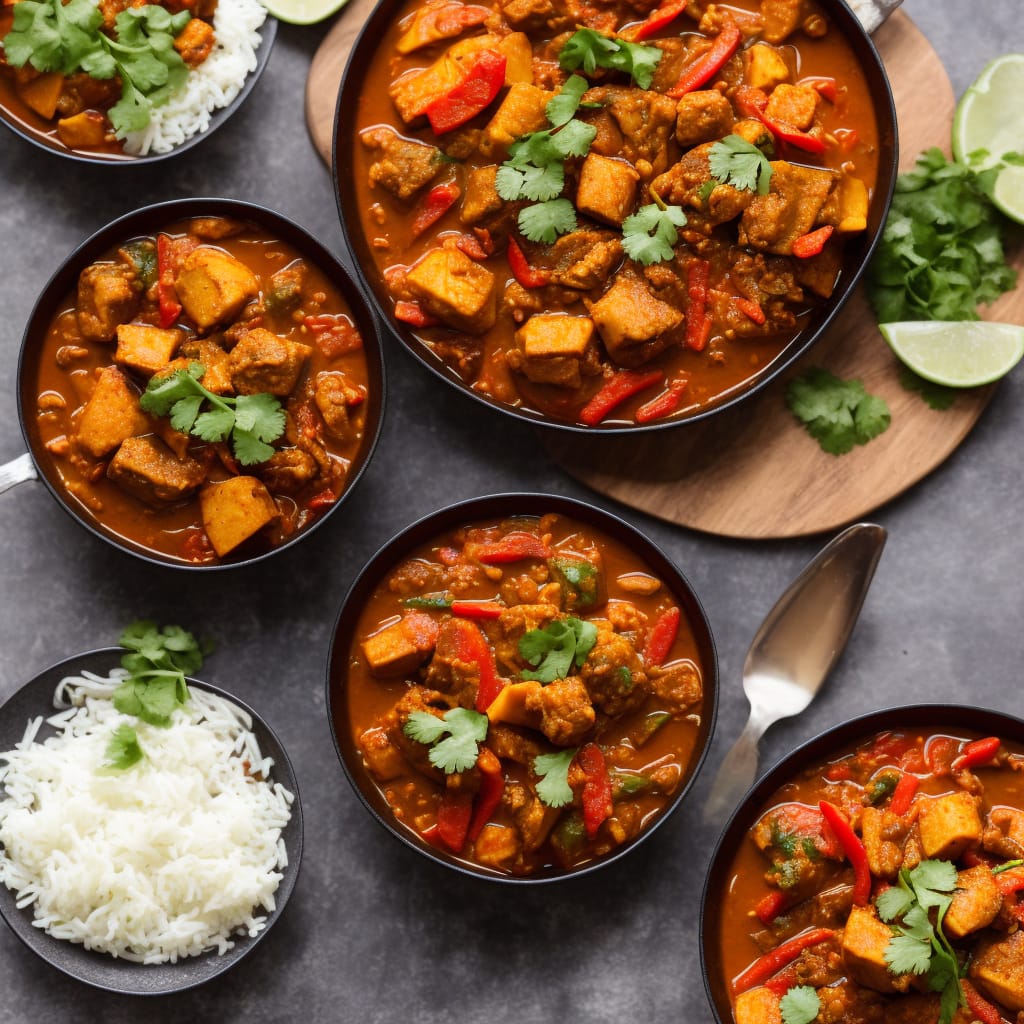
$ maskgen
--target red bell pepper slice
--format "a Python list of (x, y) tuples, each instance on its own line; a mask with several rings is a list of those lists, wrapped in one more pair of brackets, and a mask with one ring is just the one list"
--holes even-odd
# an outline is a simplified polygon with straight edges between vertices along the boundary
[(510, 237), (508, 242), (507, 257), (511, 271), (519, 284), (523, 287), (529, 289), (542, 287), (550, 282), (550, 273), (530, 266), (521, 248), (513, 237)]
[(765, 981), (763, 987), (767, 989), (780, 998), (786, 994), (789, 989), (801, 984), (795, 967), (790, 965), (777, 974)]
[(1017, 868), (1002, 872), (996, 876), (996, 884), (1000, 894), (1004, 897), (1008, 897), (1016, 893), (1024, 890), (1024, 870)]
[(311, 511), (317, 511), (332, 506), (338, 499), (338, 497), (331, 488), (326, 488), (310, 498), (304, 506)]
[(755, 907), (755, 915), (767, 928), (786, 908), (790, 902), (790, 897), (780, 890), (773, 890), (764, 896)]
[(735, 23), (731, 22), (725, 25), (708, 51), (684, 71), (676, 84), (665, 93), (670, 97), (677, 99), (705, 84), (716, 74), (738, 49), (742, 40), (742, 33)]
[(893, 792), (888, 809), (898, 816), (902, 816), (908, 812), (919, 785), (920, 781), (916, 775), (904, 772), (902, 775)]
[(951, 767), (953, 772), (985, 765), (992, 761), (998, 752), (1001, 744), (1000, 738), (994, 736), (970, 742), (966, 745), (952, 762)]
[(653, 37), (683, 13), (687, 6), (688, 0), (668, 0), (647, 16), (646, 20), (629, 33), (630, 40), (636, 42)]
[(462, 126), (482, 111), (494, 100), (505, 82), (506, 57), (497, 51), (486, 49), (480, 51), (470, 63), (463, 79), (445, 94), (433, 100), (424, 111), (434, 133), (440, 135)]
[(582, 795), (582, 801), (585, 831), (590, 839), (595, 838), (603, 822), (611, 815), (613, 810), (612, 785), (603, 753), (595, 743), (588, 743), (577, 753), (577, 761), (585, 777)]
[(500, 761), (492, 751), (485, 747), (481, 747), (478, 758), (477, 765), (481, 773), (481, 787), (477, 794), (467, 836), (470, 841), (476, 840), (500, 803), (504, 790), (505, 780)]
[(579, 416), (580, 421), (589, 426), (595, 426), (608, 416), (620, 404), (637, 394), (663, 381), (664, 377), (661, 371), (644, 372), (631, 370), (620, 370), (610, 378), (580, 411)]
[(345, 314), (318, 314), (304, 317), (303, 324), (313, 335), (316, 345), (329, 360), (362, 349), (363, 342), (359, 331)]
[(480, 562), (487, 565), (504, 564), (529, 559), (546, 559), (551, 557), (552, 551), (540, 536), (524, 531), (514, 531), (507, 534), (498, 541), (476, 545), (467, 545), (466, 553)]
[(858, 906), (866, 906), (871, 894), (871, 876), (866, 851), (862, 841), (856, 834), (844, 814), (836, 806), (822, 799), (819, 804), (819, 808), (824, 818), (835, 834), (854, 871), (853, 903)]
[(500, 618), (501, 614), (504, 609), (502, 605), (496, 602), (486, 602), (452, 601), (450, 608), (453, 615), (474, 619), (482, 619), (491, 620)]
[(739, 298), (735, 300), (735, 304), (739, 310), (758, 326), (763, 325), (766, 321), (766, 315), (760, 304), (752, 300), (744, 298)]
[(958, 742), (950, 737), (938, 736), (930, 739), (924, 752), (929, 772), (937, 777), (943, 777), (950, 775), (952, 762), (957, 758)]
[(442, 218), (458, 199), (461, 194), (461, 190), (458, 184), (453, 181), (438, 185), (431, 189), (425, 197), (411, 224), (411, 238), (416, 238)]
[(673, 606), (661, 613), (652, 630), (644, 651), (645, 662), (649, 666), (657, 666), (663, 664), (671, 649), (678, 634), (681, 618), (681, 610), (677, 607)]
[(437, 815), (438, 836), (447, 848), (454, 853), (460, 853), (465, 844), (473, 812), (473, 795), (467, 792), (446, 790), (438, 806)]
[(485, 637), (476, 623), (466, 618), (457, 617), (451, 620), (451, 627), (454, 631), (453, 645), (456, 657), (459, 661), (477, 665), (479, 673), (479, 681), (474, 710), (484, 713), (505, 685), (498, 675), (494, 655)]
[(820, 95), (834, 105), (838, 98), (838, 87), (835, 78), (826, 76), (809, 76), (800, 80), (797, 84), (812, 88)]
[(761, 956), (733, 981), (733, 991), (736, 995), (762, 984), (778, 972), (793, 963), (803, 951), (828, 940), (834, 936), (834, 930), (826, 928), (816, 928), (791, 938)]
[(172, 327), (180, 315), (183, 307), (178, 301), (174, 288), (174, 268), (172, 264), (170, 239), (165, 234), (158, 234), (157, 240), (158, 295), (159, 311), (159, 326), (164, 329)]
[(757, 115), (761, 121), (777, 139), (790, 144), (806, 152), (814, 154), (823, 154), (826, 150), (826, 143), (821, 139), (807, 132), (801, 131), (792, 126), (768, 118), (763, 111)]
[(464, 234), (459, 236), (455, 243), (457, 248), (470, 258), (477, 261), (481, 261), (487, 258), (489, 254), (485, 249), (478, 237), (468, 234)]
[(961, 979), (960, 986), (969, 1010), (973, 1017), (983, 1024), (1003, 1024), (1003, 1017), (1001, 1012), (998, 1008), (983, 997), (967, 979)]
[(835, 229), (833, 225), (827, 225), (816, 230), (798, 237), (792, 244), (793, 255), (799, 258), (808, 258), (820, 254), (826, 243), (832, 235)]
[(637, 411), (634, 418), (637, 423), (646, 423), (669, 415), (675, 412), (682, 403), (682, 399), (688, 387), (689, 379), (686, 375), (682, 375), (669, 384), (668, 388), (658, 396), (641, 406)]
[(691, 261), (687, 269), (687, 289), (689, 301), (686, 314), (686, 345), (694, 351), (703, 351), (706, 346), (710, 328), (710, 321), (706, 313), (706, 308), (709, 286), (710, 264), (707, 260), (696, 259)]
[(753, 118), (760, 119), (768, 103), (768, 95), (760, 88), (745, 85), (740, 87), (735, 91), (734, 99), (737, 109), (743, 116)]
[(399, 300), (395, 302), (394, 311), (395, 318), (400, 321), (416, 327), (427, 327), (439, 325), (440, 321), (425, 311), (421, 305), (417, 302)]

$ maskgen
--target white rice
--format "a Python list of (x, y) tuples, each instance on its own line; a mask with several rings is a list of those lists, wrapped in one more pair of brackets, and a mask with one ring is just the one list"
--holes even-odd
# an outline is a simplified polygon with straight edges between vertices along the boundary
[[(187, 707), (175, 711), (171, 728), (157, 728), (115, 711), (110, 697), (126, 673), (117, 669), (107, 678), (88, 673), (61, 681), (53, 705), (66, 709), (46, 720), (59, 734), (36, 743), (43, 718), (32, 719), (16, 749), (0, 754), (0, 844), (0, 881), (16, 893), (17, 906), (33, 908), (34, 925), (57, 937), (137, 963), (157, 964), (214, 950), (221, 954), (233, 948), (235, 934), (254, 936), (264, 929), (287, 859), (282, 835), (294, 796), (278, 783), (267, 782), (273, 762), (261, 754), (248, 715), (234, 704), (194, 687)], [(121, 724), (134, 726), (145, 757), (126, 771), (103, 770), (110, 735)]]
[(256, 52), (262, 40), (258, 30), (267, 17), (266, 9), (256, 0), (219, 0), (214, 17), (215, 45), (209, 57), (188, 75), (185, 85), (162, 106), (153, 108), (150, 122), (146, 128), (127, 134), (124, 140), (124, 152), (134, 155), (168, 152), (195, 134), (207, 130), (212, 112), (230, 104), (241, 89), (248, 74), (256, 69)]

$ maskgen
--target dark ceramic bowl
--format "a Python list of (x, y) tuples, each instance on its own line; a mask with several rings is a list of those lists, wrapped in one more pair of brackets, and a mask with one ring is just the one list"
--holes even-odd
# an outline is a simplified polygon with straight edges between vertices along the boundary
[(477, 401), (523, 421), (582, 434), (622, 434), (665, 429), (699, 421), (744, 402), (785, 371), (821, 338), (853, 291), (865, 269), (881, 235), (895, 184), (898, 156), (896, 112), (887, 74), (872, 40), (844, 0), (819, 0), (820, 6), (851, 47), (867, 81), (878, 126), (878, 176), (868, 215), (867, 230), (847, 241), (842, 272), (831, 299), (816, 308), (801, 331), (764, 370), (690, 414), (640, 424), (588, 427), (546, 416), (532, 410), (515, 407), (472, 388), (405, 324), (394, 318), (393, 301), (378, 269), (371, 241), (362, 224), (363, 215), (352, 168), (360, 166), (356, 158), (364, 82), (379, 45), (406, 0), (380, 0), (363, 27), (350, 54), (338, 97), (333, 145), (333, 174), (338, 208), (346, 241), (373, 308), (395, 338), (435, 376)]
[(747, 794), (727, 824), (711, 856), (703, 892), (700, 915), (701, 962), (706, 991), (716, 1021), (720, 1024), (733, 1024), (729, 993), (730, 978), (726, 977), (721, 956), (723, 929), (719, 908), (729, 890), (734, 861), (751, 828), (771, 805), (769, 801), (779, 788), (805, 771), (812, 769), (884, 731), (948, 729), (953, 736), (973, 732), (983, 736), (996, 735), (1024, 745), (1024, 721), (1007, 714), (976, 707), (950, 704), (920, 704), (883, 709), (848, 721), (824, 732), (787, 755), (762, 776)]
[[(189, 684), (230, 701), (252, 717), (251, 729), (258, 741), (262, 754), (274, 760), (272, 779), (294, 794), (290, 820), (281, 834), (289, 860), (275, 894), (276, 909), (267, 915), (265, 927), (254, 937), (234, 937), (235, 946), (223, 955), (212, 952), (170, 963), (151, 965), (134, 964), (54, 937), (33, 925), (32, 908), (17, 909), (14, 893), (0, 884), (0, 913), (17, 936), (47, 963), (73, 978), (107, 991), (137, 995), (164, 995), (196, 987), (224, 973), (250, 953), (266, 937), (283, 912), (297, 881), (303, 848), (303, 822), (297, 782), (287, 754), (273, 731), (253, 710), (235, 696), (204, 682), (189, 678)], [(66, 677), (86, 670), (102, 676), (119, 666), (124, 650), (120, 648), (104, 648), (71, 657), (45, 670), (21, 688), (0, 707), (0, 750), (11, 750), (22, 738), (30, 718), (54, 715), (53, 697), (57, 684)], [(56, 732), (45, 724), (39, 734), (41, 740)]]
[[(380, 549), (357, 576), (342, 603), (333, 632), (326, 685), (328, 718), (336, 750), (346, 776), (365, 808), (392, 836), (431, 860), (470, 876), (520, 885), (543, 884), (588, 873), (620, 859), (652, 835), (681, 806), (704, 761), (712, 739), (718, 704), (718, 668), (716, 651), (708, 619), (689, 581), (664, 553), (634, 527), (598, 507), (564, 497), (532, 493), (508, 493), (475, 498), (439, 510), (410, 525)], [(361, 610), (383, 578), (416, 547), (445, 532), (479, 520), (498, 519), (520, 515), (539, 517), (548, 513), (564, 515), (598, 529), (629, 548), (672, 591), (692, 629), (703, 669), (704, 707), (690, 764), (670, 804), (649, 827), (607, 856), (570, 871), (553, 867), (542, 873), (522, 877), (500, 874), (451, 855), (421, 839), (416, 833), (397, 824), (393, 814), (366, 769), (351, 732), (348, 713), (347, 667)]]
[[(212, 571), (265, 560), (301, 541), (337, 512), (357, 484), (373, 454), (381, 428), (385, 399), (385, 377), (380, 330), (376, 319), (370, 313), (361, 292), (334, 255), (298, 224), (266, 208), (236, 200), (191, 198), (156, 204), (128, 213), (99, 230), (72, 252), (45, 286), (30, 315), (23, 338), (18, 367), (18, 411), (28, 453), (0, 468), (0, 491), (25, 480), (41, 479), (59, 504), (88, 531), (124, 551), (153, 563), (197, 571)], [(120, 241), (156, 231), (170, 223), (198, 216), (219, 216), (252, 222), (293, 247), (328, 276), (340, 292), (363, 339), (369, 385), (365, 431), (360, 450), (350, 469), (340, 498), (310, 524), (278, 546), (256, 555), (227, 556), (214, 564), (193, 564), (171, 558), (104, 529), (80, 504), (70, 501), (35, 429), (34, 416), (37, 395), (34, 390), (42, 348), (50, 322), (61, 309), (65, 296), (75, 288), (80, 270)]]
[(256, 52), (256, 67), (248, 74), (242, 87), (231, 103), (211, 113), (209, 123), (205, 131), (196, 133), (166, 153), (151, 153), (139, 156), (121, 153), (111, 154), (71, 150), (61, 142), (54, 129), (45, 131), (33, 125), (30, 112), (28, 117), (0, 102), (0, 121), (16, 135), (39, 148), (77, 162), (126, 166), (150, 164), (171, 158), (191, 148), (210, 136), (233, 115), (252, 91), (267, 65), (278, 29), (278, 21), (269, 14), (259, 30), (262, 42)]

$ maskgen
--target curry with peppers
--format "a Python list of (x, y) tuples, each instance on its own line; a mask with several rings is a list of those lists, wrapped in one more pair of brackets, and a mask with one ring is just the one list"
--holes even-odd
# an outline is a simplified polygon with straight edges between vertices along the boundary
[(377, 267), (376, 290), (390, 313), (477, 393), (519, 410), (586, 427), (657, 423), (711, 406), (769, 366), (833, 292), (843, 268), (844, 243), (865, 230), (878, 173), (878, 132), (869, 88), (850, 46), (815, 0), (740, 0), (727, 6), (703, 0), (589, 4), (576, 0), (502, 0), (473, 4), (450, 0), (406, 2), (378, 46), (358, 96), (358, 141), (351, 148), (359, 231)]
[(772, 796), (729, 871), (729, 894), (720, 907), (721, 960), (730, 986), (735, 1024), (865, 1024), (885, 1021), (912, 1024), (995, 1024), (1024, 1021), (1024, 750), (996, 736), (971, 736), (954, 729), (884, 732), (793, 779)]
[(66, 297), (32, 360), (36, 368), (34, 416), (28, 416), (34, 450), (69, 505), (112, 537), (168, 561), (204, 565), (243, 560), (271, 550), (320, 518), (342, 496), (352, 464), (361, 457), (366, 433), (368, 374), (362, 339), (337, 284), (300, 252), (256, 224), (223, 217), (196, 217), (146, 236), (130, 238), (80, 271), (75, 292)]
[(362, 609), (344, 670), (346, 725), (366, 771), (399, 829), (488, 874), (549, 876), (590, 863), (628, 844), (663, 814), (694, 771), (707, 699), (695, 636), (674, 592), (631, 552), (601, 532), (560, 514), (472, 523), (417, 547), (379, 583)]

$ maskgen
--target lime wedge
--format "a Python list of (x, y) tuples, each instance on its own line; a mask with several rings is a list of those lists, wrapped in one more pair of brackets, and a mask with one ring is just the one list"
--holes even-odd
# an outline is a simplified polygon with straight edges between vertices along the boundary
[[(1024, 54), (1007, 54), (989, 63), (959, 101), (953, 125), (952, 142), (953, 153), (956, 161), (981, 169), (996, 165), (1005, 153), (1020, 151), (1024, 137), (1024, 107), (1019, 100), (1024, 93)], [(985, 150), (987, 155), (971, 161), (971, 154)]]
[(1008, 165), (998, 175), (993, 190), (992, 199), (996, 206), (1010, 218), (1020, 223), (1024, 223), (1024, 166), (1016, 165)]
[(264, 5), (270, 14), (282, 22), (298, 25), (309, 25), (322, 21), (334, 14), (346, 4), (349, 0), (263, 0)]
[(899, 359), (918, 375), (935, 383), (951, 387), (972, 387), (994, 382), (1009, 372), (1024, 355), (1024, 327), (1013, 324), (982, 321), (907, 321), (879, 325), (881, 332)]

